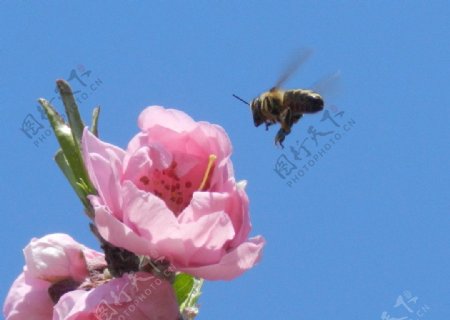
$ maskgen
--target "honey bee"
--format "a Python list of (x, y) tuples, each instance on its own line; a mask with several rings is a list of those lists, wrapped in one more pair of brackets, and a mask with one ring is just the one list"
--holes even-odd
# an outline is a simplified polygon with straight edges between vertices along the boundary
[(291, 131), (292, 126), (300, 120), (304, 114), (312, 114), (323, 110), (324, 106), (324, 101), (321, 95), (312, 90), (300, 89), (283, 90), (280, 87), (298, 68), (310, 55), (312, 51), (306, 51), (294, 62), (280, 78), (277, 82), (275, 86), (268, 91), (263, 93), (258, 97), (252, 100), (250, 103), (233, 94), (234, 97), (250, 106), (252, 112), (254, 124), (257, 127), (264, 123), (267, 131), (270, 125), (280, 123), (280, 128), (275, 137), (275, 144), (279, 145), (283, 148), (283, 142), (285, 138)]

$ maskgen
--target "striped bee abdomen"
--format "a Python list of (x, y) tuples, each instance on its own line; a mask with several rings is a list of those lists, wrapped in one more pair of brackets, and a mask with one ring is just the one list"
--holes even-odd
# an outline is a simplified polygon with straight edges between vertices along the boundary
[(320, 95), (310, 90), (296, 89), (291, 90), (286, 90), (284, 94), (283, 102), (284, 106), (290, 108), (293, 114), (304, 113), (315, 113), (323, 110), (324, 105), (324, 101)]

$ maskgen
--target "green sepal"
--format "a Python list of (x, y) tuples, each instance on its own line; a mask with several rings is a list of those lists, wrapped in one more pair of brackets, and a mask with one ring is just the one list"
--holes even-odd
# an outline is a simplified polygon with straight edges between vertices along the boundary
[(173, 285), (176, 295), (179, 306), (180, 312), (184, 317), (186, 319), (190, 320), (195, 318), (198, 313), (198, 309), (197, 302), (201, 294), (201, 288), (203, 284), (204, 280), (202, 279), (196, 278), (190, 275), (182, 273), (178, 273), (175, 278)]
[(98, 136), (98, 120), (100, 112), (100, 107), (95, 107), (93, 110), (92, 118), (92, 122), (90, 130), (97, 138)]
[(38, 99), (39, 102), (43, 108), (50, 122), (56, 137), (60, 145), (68, 166), (72, 173), (73, 179), (76, 183), (80, 183), (86, 187), (85, 193), (89, 194), (95, 194), (97, 193), (90, 180), (84, 164), (79, 144), (75, 140), (71, 128), (66, 124), (62, 118), (50, 103), (44, 99)]
[(63, 102), (68, 119), (69, 125), (72, 130), (72, 132), (76, 145), (79, 146), (81, 145), (81, 139), (83, 132), (85, 126), (82, 120), (76, 103), (74, 98), (73, 93), (69, 85), (66, 81), (62, 80), (57, 80), (56, 83), (61, 97)]
[(93, 218), (94, 214), (92, 206), (87, 198), (88, 193), (87, 193), (86, 189), (80, 186), (80, 182), (78, 182), (71, 169), (67, 160), (64, 155), (62, 149), (59, 149), (55, 155), (54, 159), (57, 164), (72, 187), (83, 204), (85, 208), (86, 212), (89, 217)]
[(173, 285), (176, 295), (179, 306), (184, 306), (194, 286), (194, 279), (195, 278), (190, 275), (183, 273), (178, 273), (175, 278)]

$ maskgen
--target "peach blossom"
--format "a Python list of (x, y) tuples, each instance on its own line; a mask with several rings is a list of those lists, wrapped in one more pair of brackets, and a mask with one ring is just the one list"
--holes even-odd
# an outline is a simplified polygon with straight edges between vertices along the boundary
[(248, 199), (244, 189), (245, 183), (236, 183), (230, 158), (232, 149), (230, 141), (222, 127), (205, 122), (197, 122), (181, 111), (154, 106), (145, 109), (139, 116), (138, 123), (141, 130), (130, 142), (126, 150), (102, 141), (85, 129), (82, 140), (83, 156), (91, 179), (99, 193), (89, 197), (95, 211), (95, 223), (102, 237), (115, 246), (156, 259), (164, 258), (178, 270), (203, 278), (213, 280), (234, 278), (255, 265), (261, 257), (264, 240), (261, 236), (248, 239), (251, 228), (248, 206)]

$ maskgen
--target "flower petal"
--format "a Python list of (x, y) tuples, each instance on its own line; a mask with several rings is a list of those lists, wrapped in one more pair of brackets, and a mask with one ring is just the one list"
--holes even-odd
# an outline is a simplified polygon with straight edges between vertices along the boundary
[(213, 212), (202, 216), (195, 222), (184, 224), (182, 226), (182, 236), (185, 248), (185, 256), (187, 257), (189, 265), (210, 264), (218, 263), (225, 252), (225, 243), (233, 238), (235, 234), (233, 226), (227, 214), (222, 211), (218, 212)]
[(69, 236), (65, 234), (50, 234), (40, 238), (33, 238), (24, 250), (25, 259), (29, 274), (36, 278), (52, 282), (56, 282), (65, 279), (70, 278), (76, 281), (82, 281), (88, 274), (86, 260), (83, 251), (84, 247)]
[(189, 223), (193, 221), (196, 221), (203, 216), (207, 215), (212, 212), (222, 211), (227, 214), (234, 227), (234, 238), (230, 245), (231, 247), (235, 247), (247, 239), (249, 233), (251, 228), (250, 220), (248, 212), (248, 199), (245, 192), (233, 186), (234, 190), (222, 193), (216, 192), (194, 192), (191, 203), (181, 214), (178, 219), (180, 223)]
[(95, 137), (86, 127), (83, 133), (82, 144), (83, 157), (89, 176), (98, 192), (98, 193), (113, 212), (118, 213), (120, 212), (120, 185), (122, 170), (122, 165), (125, 154), (123, 150), (113, 145), (104, 142)]
[(48, 293), (48, 289), (51, 285), (49, 282), (34, 278), (26, 274), (26, 270), (15, 280), (9, 291), (4, 303), (3, 314), (6, 320), (24, 320), (28, 319), (39, 320), (47, 320), (51, 319), (53, 310), (53, 304)]
[(150, 106), (142, 111), (138, 118), (138, 124), (139, 128), (143, 131), (147, 131), (151, 129), (155, 126), (163, 124), (164, 126), (173, 130), (177, 132), (189, 131), (193, 129), (197, 124), (194, 120), (185, 113), (175, 109), (166, 109), (162, 107), (158, 106)]
[(121, 248), (124, 248), (137, 254), (146, 255), (150, 253), (149, 243), (145, 238), (141, 237), (134, 231), (124, 224), (114, 216), (112, 215), (107, 207), (98, 205), (99, 206), (94, 206), (95, 214), (95, 224), (100, 234), (105, 240), (114, 245)]
[(64, 294), (56, 305), (53, 320), (73, 320), (96, 319), (116, 319), (127, 318), (137, 320), (159, 320), (163, 319), (172, 320), (178, 319), (179, 315), (177, 301), (173, 290), (169, 282), (159, 279), (149, 273), (140, 272), (133, 274), (127, 274), (120, 278), (116, 278), (104, 284), (89, 291), (77, 290)]
[(138, 183), (141, 177), (146, 177), (148, 173), (151, 170), (153, 163), (149, 155), (149, 147), (141, 147), (131, 154), (127, 154), (124, 159), (124, 166), (123, 175), (121, 179), (123, 181), (131, 181), (135, 183)]
[(190, 134), (196, 138), (196, 142), (211, 153), (216, 155), (218, 159), (224, 159), (230, 156), (232, 152), (232, 146), (229, 138), (227, 134), (223, 128), (217, 125), (202, 121), (197, 123), (199, 124)]
[(209, 280), (230, 280), (240, 275), (247, 270), (251, 268), (260, 260), (265, 241), (261, 236), (257, 236), (248, 240), (249, 241), (243, 243), (233, 250), (225, 255), (223, 257), (220, 262), (216, 264), (194, 267), (180, 268), (180, 271), (202, 278)]
[[(123, 187), (123, 194), (124, 200), (123, 209), (126, 219), (124, 223), (131, 227), (138, 234), (148, 242), (148, 245), (158, 252), (164, 252), (167, 258), (171, 259), (175, 257), (183, 257), (185, 252), (184, 246), (182, 241), (178, 222), (172, 211), (168, 209), (164, 201), (152, 194), (143, 191), (136, 188), (132, 183), (126, 182)], [(160, 258), (153, 255), (152, 258)]]

